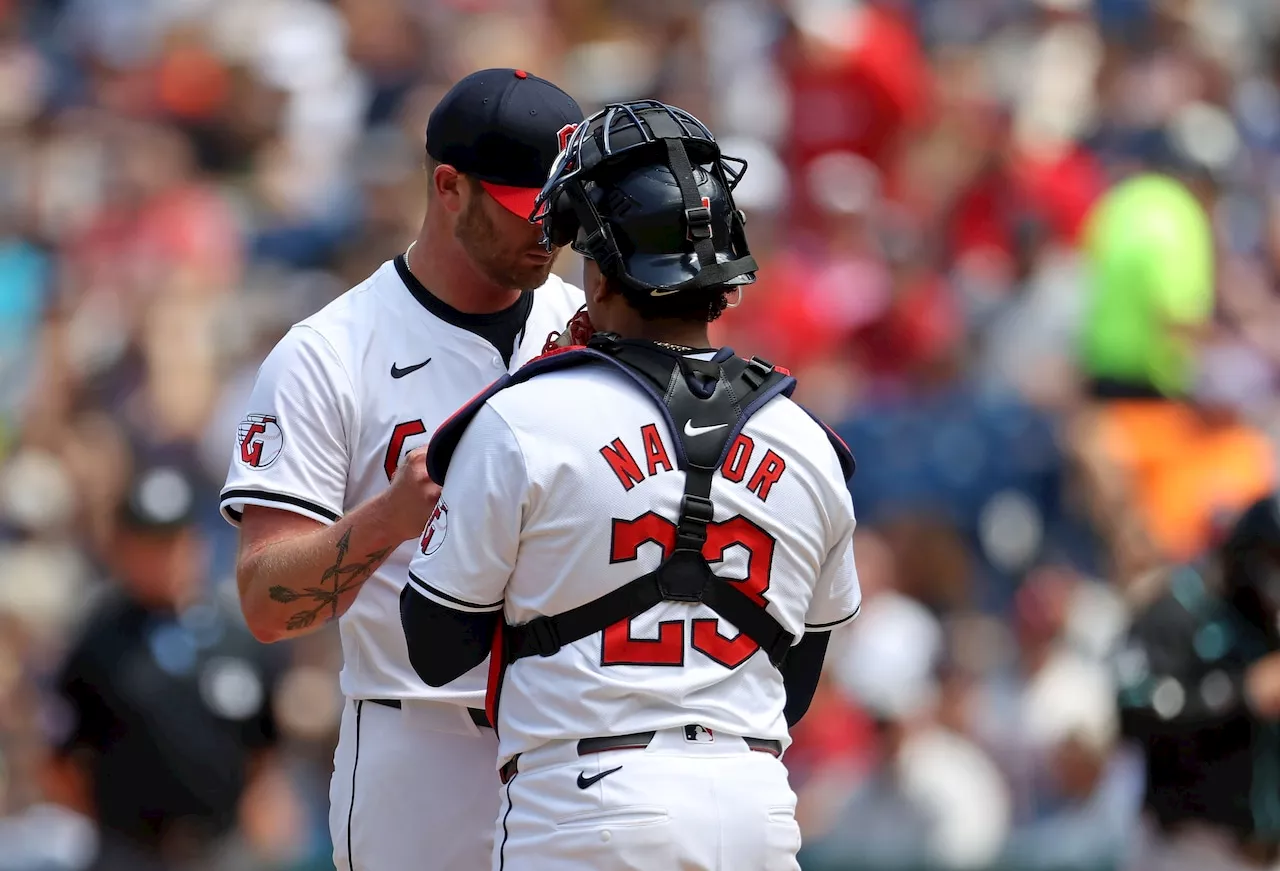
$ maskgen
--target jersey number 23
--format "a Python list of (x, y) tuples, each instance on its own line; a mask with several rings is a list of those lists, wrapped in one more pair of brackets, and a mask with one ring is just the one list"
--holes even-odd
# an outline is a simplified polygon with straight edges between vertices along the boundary
[[(767, 532), (740, 514), (724, 521), (709, 523), (702, 556), (710, 562), (721, 561), (732, 546), (742, 546), (748, 553), (746, 578), (728, 579), (760, 606), (766, 605), (764, 594), (768, 591), (775, 541)], [(632, 638), (631, 619), (612, 624), (604, 631), (602, 645), (602, 665), (684, 666), (686, 620), (662, 620), (657, 639)], [(632, 520), (613, 519), (610, 563), (636, 560), (641, 545), (652, 542), (661, 546), (665, 560), (675, 548), (677, 525), (654, 512), (648, 512)], [(759, 648), (744, 632), (732, 638), (721, 635), (717, 618), (696, 618), (691, 621), (690, 645), (694, 650), (731, 669), (737, 668)]]

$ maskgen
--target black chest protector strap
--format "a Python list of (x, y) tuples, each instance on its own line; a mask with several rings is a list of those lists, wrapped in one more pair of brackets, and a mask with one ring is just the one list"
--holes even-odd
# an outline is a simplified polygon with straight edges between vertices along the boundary
[(660, 404), (677, 445), (677, 455), (686, 478), (674, 549), (658, 568), (588, 603), (558, 615), (540, 617), (519, 626), (506, 626), (505, 653), (507, 664), (532, 655), (551, 656), (566, 645), (598, 633), (621, 621), (636, 617), (663, 602), (703, 603), (758, 644), (774, 665), (780, 665), (795, 637), (733, 582), (714, 574), (702, 552), (714, 514), (710, 496), (713, 478), (747, 419), (774, 396), (790, 394), (796, 384), (793, 378), (760, 359), (745, 360), (731, 356), (723, 360), (705, 361), (663, 351), (650, 344), (598, 337), (588, 346), (608, 357), (639, 382)]

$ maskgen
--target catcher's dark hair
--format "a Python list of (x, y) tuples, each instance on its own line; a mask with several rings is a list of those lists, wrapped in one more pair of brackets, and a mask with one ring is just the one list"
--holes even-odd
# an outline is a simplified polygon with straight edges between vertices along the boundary
[(664, 297), (656, 298), (637, 291), (631, 291), (615, 279), (605, 276), (610, 290), (623, 296), (630, 307), (645, 321), (664, 320), (675, 320), (693, 323), (710, 323), (719, 318), (728, 307), (728, 293), (741, 289), (720, 285), (696, 290), (690, 290)]

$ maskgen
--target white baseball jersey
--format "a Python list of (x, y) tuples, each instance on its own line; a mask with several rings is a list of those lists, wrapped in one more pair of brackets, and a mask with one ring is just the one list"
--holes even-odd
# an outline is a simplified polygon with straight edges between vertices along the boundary
[[(460, 610), (502, 612), (514, 625), (581, 606), (655, 568), (674, 539), (685, 476), (675, 468), (675, 443), (659, 408), (627, 375), (596, 364), (541, 374), (493, 395), (471, 421), (449, 464), (438, 519), (428, 527), (410, 566), (410, 587), (438, 604)], [(780, 673), (754, 643), (704, 605), (665, 602), (632, 620), (568, 645), (552, 656), (523, 658), (507, 668), (499, 701), (500, 763), (551, 740), (632, 733), (696, 723), (734, 735), (789, 741), (783, 711), (786, 697)], [(854, 617), (861, 602), (851, 543), (856, 519), (840, 462), (823, 429), (798, 406), (779, 396), (749, 419), (712, 484), (715, 520), (708, 528), (708, 545), (723, 558), (711, 567), (726, 578), (746, 580), (739, 588), (766, 604), (770, 614), (799, 639), (805, 629), (829, 630)]]
[[(426, 442), (442, 422), (509, 369), (496, 348), (471, 329), (496, 316), (458, 314), (425, 294), (397, 257), (317, 313), (294, 326), (262, 364), (238, 435), (221, 501), (222, 514), (235, 525), (247, 504), (293, 511), (327, 524), (384, 490), (403, 455)], [(399, 597), (416, 540), (402, 544), (369, 579), (339, 623), (344, 662), (339, 682), (351, 698), (418, 698), (482, 706), (485, 672), (479, 667), (443, 689), (424, 685), (409, 663), (399, 615)], [(511, 356), (511, 370), (540, 353), (548, 333), (562, 328), (583, 303), (582, 292), (553, 275), (534, 293), (524, 329)]]

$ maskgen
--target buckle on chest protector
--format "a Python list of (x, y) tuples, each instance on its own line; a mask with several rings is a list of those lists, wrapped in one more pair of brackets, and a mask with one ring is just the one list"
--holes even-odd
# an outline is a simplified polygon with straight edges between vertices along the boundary
[(709, 499), (697, 495), (690, 494), (683, 496), (680, 520), (677, 529), (676, 551), (687, 550), (700, 554), (706, 539), (706, 528), (714, 518), (714, 506)]
[(748, 362), (747, 366), (742, 373), (742, 378), (752, 390), (759, 389), (774, 371), (774, 365), (758, 357), (752, 357)]
[(714, 517), (714, 507), (710, 499), (694, 494), (686, 494), (682, 499), (680, 521), (677, 528), (676, 546), (670, 557), (657, 570), (657, 581), (660, 592), (666, 601), (701, 602), (710, 579), (711, 572), (702, 554), (702, 549), (707, 537), (707, 527)]

